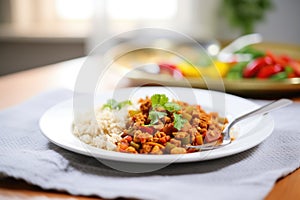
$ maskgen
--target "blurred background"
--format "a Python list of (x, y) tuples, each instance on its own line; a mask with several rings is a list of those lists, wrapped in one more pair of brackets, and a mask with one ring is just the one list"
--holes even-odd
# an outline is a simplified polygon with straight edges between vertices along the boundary
[(199, 41), (217, 40), (225, 43), (245, 33), (257, 32), (262, 34), (264, 41), (294, 45), (300, 43), (300, 25), (298, 21), (300, 17), (300, 0), (294, 0), (204, 0), (0, 0), (0, 75), (3, 75), (23, 70), (84, 56), (88, 54), (95, 46), (105, 39), (122, 32), (145, 27), (158, 27), (170, 29), (184, 33)]

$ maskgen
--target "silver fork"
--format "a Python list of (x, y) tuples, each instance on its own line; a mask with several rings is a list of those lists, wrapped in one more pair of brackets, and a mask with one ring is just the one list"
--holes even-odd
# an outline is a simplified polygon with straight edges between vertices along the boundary
[(223, 138), (223, 139), (222, 143), (217, 142), (219, 141), (209, 143), (202, 145), (193, 146), (191, 145), (185, 147), (188, 149), (195, 149), (203, 151), (210, 150), (222, 147), (227, 145), (231, 143), (230, 130), (235, 124), (245, 119), (258, 115), (264, 115), (271, 111), (281, 108), (288, 105), (292, 103), (292, 101), (288, 99), (281, 99), (276, 101), (275, 101), (265, 105), (259, 108), (242, 115), (238, 117), (233, 120), (226, 126), (222, 132)]

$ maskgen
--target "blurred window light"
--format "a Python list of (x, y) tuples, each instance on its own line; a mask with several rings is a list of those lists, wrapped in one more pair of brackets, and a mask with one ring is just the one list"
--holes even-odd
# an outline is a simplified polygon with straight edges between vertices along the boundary
[(176, 15), (177, 11), (177, 0), (121, 0), (108, 0), (107, 3), (107, 13), (110, 18), (117, 20), (139, 20), (137, 19), (146, 20), (156, 20), (167, 19), (165, 20), (172, 19)]
[(55, 8), (57, 15), (60, 19), (69, 20), (87, 20), (92, 18), (94, 10), (93, 5), (94, 1), (92, 0), (55, 0)]

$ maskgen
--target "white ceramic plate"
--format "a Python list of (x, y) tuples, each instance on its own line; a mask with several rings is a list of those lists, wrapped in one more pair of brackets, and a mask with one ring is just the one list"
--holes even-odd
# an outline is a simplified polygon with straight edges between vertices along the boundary
[[(267, 138), (272, 133), (274, 126), (273, 119), (268, 115), (252, 118), (244, 121), (238, 124), (238, 136), (232, 143), (227, 146), (214, 150), (178, 155), (146, 155), (122, 153), (99, 149), (85, 144), (72, 134), (73, 110), (73, 99), (58, 104), (46, 111), (40, 120), (40, 128), (42, 132), (50, 141), (59, 146), (66, 149), (77, 153), (95, 157), (96, 158), (115, 161), (120, 161), (136, 163), (161, 163), (184, 162), (189, 162), (207, 160), (219, 158), (235, 154), (249, 149), (259, 144)], [(174, 87), (140, 87), (138, 88), (130, 88), (122, 89), (112, 92), (105, 92), (100, 94), (99, 98), (95, 98), (96, 105), (106, 102), (107, 99), (114, 98), (121, 100), (143, 98), (148, 95), (149, 96), (156, 93), (163, 93), (173, 99), (179, 99), (187, 102), (200, 104), (204, 109), (209, 110), (216, 111), (226, 116), (230, 120), (242, 114), (258, 107), (257, 105), (248, 100), (235, 96), (219, 92), (197, 89)]]

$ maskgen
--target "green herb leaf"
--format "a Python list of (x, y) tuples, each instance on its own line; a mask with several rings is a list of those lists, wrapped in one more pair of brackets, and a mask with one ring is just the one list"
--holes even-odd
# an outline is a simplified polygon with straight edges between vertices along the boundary
[(173, 116), (174, 114), (174, 127), (178, 130), (180, 130), (184, 125), (187, 121), (186, 119), (182, 118), (182, 114), (178, 114), (174, 113)]
[(168, 97), (164, 94), (155, 94), (151, 96), (152, 107), (163, 106), (168, 102)]
[(126, 101), (119, 102), (118, 105), (118, 109), (122, 109), (124, 107), (128, 105), (132, 105), (132, 102), (129, 100), (124, 100)]
[(286, 66), (284, 71), (288, 74), (288, 75), (293, 73), (294, 71), (294, 70), (291, 66), (287, 65), (289, 66)]
[(105, 108), (114, 109), (118, 106), (118, 102), (114, 99), (110, 99), (108, 101), (107, 99), (106, 105), (105, 103), (102, 107), (103, 110)]
[(238, 50), (233, 53), (238, 54), (250, 54), (252, 58), (253, 59), (265, 56), (266, 53), (264, 52), (254, 48), (250, 45), (244, 47), (243, 48)]
[(165, 103), (164, 107), (166, 107), (164, 108), (170, 112), (173, 112), (181, 110), (181, 106), (179, 104), (172, 102), (168, 102), (166, 103)]
[(157, 123), (159, 119), (167, 115), (168, 114), (164, 112), (160, 112), (158, 111), (153, 110), (149, 112), (149, 119), (151, 120), (150, 124), (152, 124), (152, 125)]
[(245, 67), (246, 69), (246, 67), (248, 63), (249, 62), (238, 62), (237, 64), (233, 65), (229, 71), (226, 76), (227, 79), (234, 80), (242, 79), (243, 77), (243, 71)]
[(108, 102), (102, 106), (102, 109), (107, 108), (111, 109), (112, 110), (119, 110), (126, 106), (127, 105), (132, 105), (132, 102), (128, 100), (122, 101), (123, 102), (118, 102), (114, 99), (110, 99), (106, 101)]

